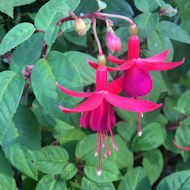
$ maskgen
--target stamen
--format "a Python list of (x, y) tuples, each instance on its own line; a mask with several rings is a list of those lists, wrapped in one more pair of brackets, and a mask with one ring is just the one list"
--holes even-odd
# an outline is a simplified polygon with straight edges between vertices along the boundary
[(147, 94), (146, 96), (147, 100), (150, 101), (150, 100)]
[(106, 145), (105, 132), (103, 130), (103, 142), (105, 150), (105, 152), (104, 157), (107, 158), (107, 152)]
[(116, 145), (114, 140), (113, 135), (111, 128), (110, 129), (110, 133), (112, 140), (113, 145), (112, 143), (112, 145), (115, 150), (118, 151), (118, 147)]
[(96, 144), (95, 153), (95, 157), (99, 156), (98, 155), (97, 149), (99, 136), (99, 131), (97, 131), (97, 135)]
[(99, 133), (99, 167), (97, 171), (97, 175), (100, 176), (102, 172), (101, 169), (101, 145), (102, 147), (101, 142), (101, 130)]
[(110, 151), (109, 147), (108, 134), (106, 130), (106, 137), (108, 150), (108, 155), (111, 155), (111, 151)]
[[(140, 115), (141, 113), (141, 118), (143, 118), (143, 113), (141, 111)], [(141, 100), (143, 100), (143, 96), (141, 96)]]
[(141, 136), (142, 134), (140, 122), (140, 114), (138, 113), (137, 112), (138, 116), (138, 136)]

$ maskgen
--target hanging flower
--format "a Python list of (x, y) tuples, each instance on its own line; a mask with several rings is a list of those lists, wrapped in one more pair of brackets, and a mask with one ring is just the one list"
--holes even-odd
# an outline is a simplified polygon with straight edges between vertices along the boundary
[[(182, 61), (178, 62), (162, 62), (166, 59), (167, 55), (168, 57), (169, 49), (166, 51), (149, 58), (139, 58), (140, 43), (137, 34), (137, 29), (132, 27), (130, 27), (131, 31), (131, 35), (128, 41), (128, 60), (123, 60), (113, 56), (110, 54), (108, 57), (109, 61), (110, 61), (117, 64), (122, 64), (114, 69), (117, 70), (123, 70), (124, 72), (124, 84), (123, 88), (125, 93), (128, 97), (134, 97), (144, 99), (141, 97), (146, 95), (146, 96), (149, 101), (147, 94), (151, 91), (153, 86), (153, 82), (149, 71), (160, 71), (169, 70), (174, 68), (184, 63), (185, 59), (183, 57)], [(138, 131), (140, 137), (142, 133), (140, 125), (140, 116), (138, 112), (139, 133)], [(142, 112), (141, 111), (141, 116), (143, 116)]]
[[(118, 149), (116, 145), (113, 137), (112, 130), (115, 124), (115, 114), (112, 105), (128, 111), (137, 112), (146, 112), (154, 110), (160, 107), (162, 105), (146, 101), (142, 101), (129, 98), (123, 97), (116, 95), (121, 92), (123, 85), (123, 77), (121, 77), (108, 84), (108, 72), (110, 68), (105, 66), (105, 62), (104, 65), (101, 57), (101, 65), (96, 68), (96, 92), (90, 92), (82, 93), (74, 92), (64, 88), (57, 83), (57, 87), (65, 93), (71, 96), (79, 97), (84, 98), (89, 98), (73, 109), (66, 108), (62, 106), (58, 106), (64, 113), (83, 112), (82, 117), (81, 115), (80, 123), (83, 128), (90, 128), (94, 131), (97, 131), (97, 138), (95, 152), (95, 156), (98, 156), (97, 147), (99, 141), (99, 167), (97, 173), (99, 175), (101, 175), (101, 151), (102, 143), (105, 150), (105, 154), (104, 155), (106, 159), (111, 153), (109, 148), (108, 137), (108, 133), (109, 131), (112, 139), (113, 148), (117, 151)], [(92, 62), (88, 60), (90, 65), (97, 64)], [(102, 135), (103, 137), (103, 144), (102, 141)]]

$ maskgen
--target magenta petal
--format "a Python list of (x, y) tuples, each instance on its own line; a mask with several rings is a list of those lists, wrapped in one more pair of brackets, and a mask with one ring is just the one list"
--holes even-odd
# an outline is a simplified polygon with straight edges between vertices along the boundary
[(126, 62), (114, 68), (108, 67), (107, 66), (108, 71), (121, 71), (129, 69), (133, 66), (134, 66), (135, 62), (135, 61), (130, 60), (128, 61), (124, 61)]
[(149, 71), (143, 70), (140, 69), (135, 66), (130, 69), (125, 71), (124, 72), (124, 83), (123, 87), (125, 94), (129, 97), (143, 96), (149, 93), (151, 90), (153, 86), (153, 84)]
[(149, 58), (141, 59), (142, 61), (149, 62), (160, 62), (165, 60), (168, 55), (168, 54), (170, 50), (170, 47), (169, 49), (161, 53), (156, 55)]
[(84, 98), (91, 96), (93, 93), (94, 92), (87, 92), (89, 93), (85, 92), (86, 93), (75, 92), (67, 89), (59, 85), (57, 81), (56, 83), (57, 87), (63, 92), (68, 95), (71, 96), (79, 97)]
[(60, 105), (59, 108), (65, 113), (77, 113), (89, 111), (96, 109), (102, 102), (103, 100), (103, 95), (100, 93), (94, 93), (93, 95), (89, 97), (89, 98), (79, 105), (73, 109), (66, 108)]
[(123, 64), (125, 61), (126, 63), (126, 61), (113, 56), (110, 54), (109, 53), (108, 59), (109, 61), (117, 64)]
[(109, 93), (106, 93), (104, 96), (107, 101), (113, 105), (120, 108), (128, 111), (137, 112), (146, 112), (154, 110), (160, 107), (163, 104), (158, 104), (147, 101), (142, 100), (138, 100), (130, 98), (128, 98), (124, 97)]
[(91, 62), (88, 58), (86, 59), (88, 63), (92, 68), (97, 69), (98, 68), (98, 64), (92, 61)]
[(183, 57), (182, 61), (178, 62), (154, 62), (150, 63), (152, 62), (139, 61), (137, 64), (138, 68), (145, 70), (160, 71), (169, 70), (174, 68), (184, 63), (185, 59)]
[(80, 125), (84, 128), (89, 128), (90, 127), (89, 123), (90, 113), (92, 112), (88, 111), (90, 112), (84, 112), (81, 117), (80, 120)]
[(122, 76), (118, 78), (113, 81), (107, 85), (107, 89), (110, 93), (117, 94), (118, 94), (122, 91), (123, 87), (124, 76)]

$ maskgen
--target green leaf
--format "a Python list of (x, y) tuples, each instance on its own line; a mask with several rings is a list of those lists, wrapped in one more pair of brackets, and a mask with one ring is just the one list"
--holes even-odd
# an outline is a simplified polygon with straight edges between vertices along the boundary
[(142, 135), (140, 138), (137, 134), (133, 141), (132, 146), (133, 149), (137, 151), (141, 151), (150, 150), (159, 147), (165, 140), (167, 136), (166, 130), (160, 125), (162, 124), (156, 123), (150, 123), (142, 129)]
[(66, 150), (63, 148), (59, 146), (47, 146), (43, 148), (42, 148), (39, 153), (39, 170), (44, 173), (49, 174), (60, 174), (62, 173), (63, 169), (67, 163), (65, 162), (69, 160), (69, 156)]
[(149, 151), (144, 154), (143, 161), (143, 167), (146, 171), (149, 178), (151, 184), (155, 184), (154, 183), (159, 177), (163, 167), (163, 160), (162, 153), (158, 150), (160, 149), (156, 149)]
[(154, 14), (147, 12), (141, 14), (136, 17), (135, 17), (134, 21), (137, 25), (138, 29), (138, 34), (141, 40), (141, 38), (144, 38), (146, 37), (155, 29), (159, 22), (159, 17), (158, 13), (152, 13)]
[(34, 33), (35, 29), (33, 25), (33, 24), (25, 22), (26, 23), (21, 23), (13, 27), (5, 36), (2, 41), (0, 45), (0, 55), (6, 53), (8, 51), (9, 51), (26, 40)]
[(187, 91), (183, 93), (180, 97), (177, 104), (177, 107), (181, 109), (182, 111), (183, 109), (183, 113), (186, 114), (190, 114), (190, 91)]
[(10, 121), (15, 113), (20, 101), (24, 86), (24, 78), (22, 77), (17, 76), (14, 72), (10, 71), (5, 71), (0, 73), (0, 124), (1, 122), (0, 129), (0, 139), (6, 130), (9, 125)]
[(22, 106), (20, 106), (17, 111), (15, 117), (15, 123), (11, 122), (9, 126), (4, 133), (2, 137), (2, 147), (6, 157), (11, 163), (13, 166), (30, 177), (34, 179), (37, 179), (38, 162), (37, 156), (38, 152), (40, 149), (40, 129), (37, 121), (35, 117), (31, 111), (26, 107)]
[(37, 185), (36, 190), (67, 190), (67, 187), (65, 181), (61, 180), (62, 179), (57, 179), (55, 176), (51, 175), (47, 175), (43, 176)]
[(85, 177), (82, 178), (81, 186), (82, 184), (82, 189), (89, 190), (115, 190), (115, 188), (113, 184), (111, 183), (97, 183), (93, 182)]
[(140, 167), (136, 167), (138, 168), (135, 168), (126, 173), (126, 174), (122, 180), (121, 181), (119, 185), (118, 190), (125, 190), (123, 189), (130, 190), (151, 190), (151, 188), (149, 180), (146, 173), (144, 169)]
[(75, 30), (74, 25), (74, 21), (72, 20), (70, 21), (64, 22), (61, 26), (61, 31), (66, 32), (76, 31)]
[(13, 18), (13, 11), (14, 5), (14, 1), (10, 0), (1, 0), (0, 3), (0, 11), (6, 14), (12, 18)]
[(121, 136), (122, 137), (128, 142), (130, 142), (135, 135), (136, 135), (137, 129), (136, 127), (135, 127), (131, 124), (127, 122), (119, 122), (118, 126), (117, 124), (116, 127), (117, 131)]
[(37, 0), (14, 0), (14, 6), (16, 7), (17, 6), (21, 6), (25, 5), (30, 4), (36, 1)]
[(190, 170), (186, 171), (183, 171), (174, 173), (164, 178), (158, 185), (156, 189), (157, 190), (185, 190), (189, 189), (190, 181)]
[(167, 50), (170, 48), (170, 52), (169, 52), (168, 56), (165, 61), (172, 61), (173, 57), (174, 49), (173, 51), (173, 46), (169, 38), (164, 34), (156, 30), (154, 31), (149, 35), (147, 41), (148, 39), (148, 47), (151, 53), (151, 57), (152, 56)]
[(151, 12), (155, 10), (158, 6), (157, 1), (155, 0), (135, 0), (134, 2), (137, 9), (138, 9), (143, 12)]
[(67, 11), (73, 12), (74, 10), (78, 5), (80, 1), (81, 0), (58, 0), (60, 1), (55, 0), (51, 0), (49, 1), (41, 7), (37, 14), (35, 18), (35, 26), (39, 29), (44, 30), (46, 31), (50, 26), (52, 22), (52, 21), (57, 14), (60, 14), (65, 17), (69, 15)]
[(157, 29), (161, 32), (167, 36), (168, 36), (168, 38), (178, 41), (185, 43), (186, 43), (190, 44), (190, 35), (179, 26), (173, 23), (166, 21), (161, 21), (158, 26)]
[(11, 57), (11, 65), (10, 63), (11, 70), (16, 71), (14, 72), (19, 73), (28, 65), (32, 65), (37, 62), (40, 58), (43, 42), (43, 37), (44, 37), (43, 33), (35, 33), (26, 41), (17, 47), (13, 53)]
[(17, 190), (16, 184), (14, 178), (14, 174), (10, 164), (9, 163), (4, 157), (4, 156), (1, 152), (0, 154), (0, 163), (1, 167), (0, 172), (0, 181), (1, 181), (0, 185), (0, 189), (3, 190)]
[(74, 177), (78, 170), (77, 169), (74, 164), (70, 163), (66, 165), (62, 173), (61, 178), (66, 181)]
[(91, 159), (87, 161), (86, 166), (84, 169), (84, 171), (87, 177), (92, 180), (99, 183), (105, 183), (119, 180), (122, 177), (116, 165), (112, 162), (106, 159), (102, 159), (101, 162), (101, 168), (102, 172), (101, 176), (99, 176), (97, 175), (98, 165), (98, 159), (92, 157)]

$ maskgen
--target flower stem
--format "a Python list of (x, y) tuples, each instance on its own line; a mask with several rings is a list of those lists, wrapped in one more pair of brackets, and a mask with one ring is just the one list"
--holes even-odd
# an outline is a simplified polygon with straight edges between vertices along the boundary
[(103, 53), (100, 41), (99, 40), (96, 30), (96, 19), (94, 18), (92, 19), (93, 23), (93, 29), (94, 37), (96, 41), (98, 47), (99, 55), (103, 55)]

